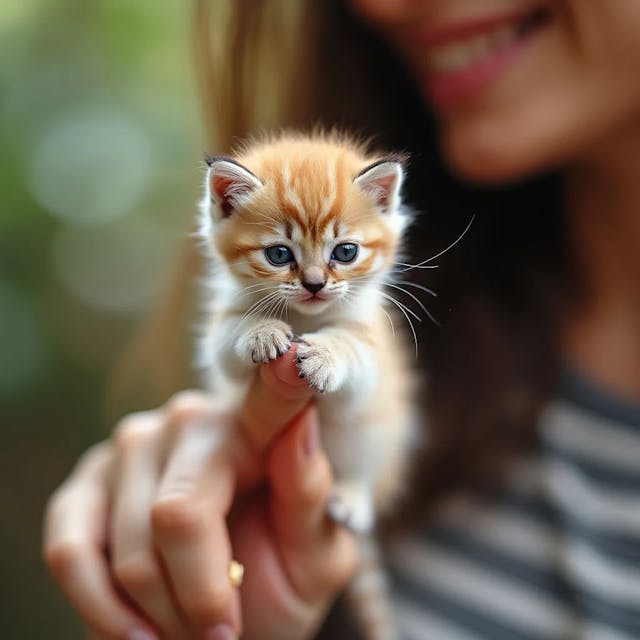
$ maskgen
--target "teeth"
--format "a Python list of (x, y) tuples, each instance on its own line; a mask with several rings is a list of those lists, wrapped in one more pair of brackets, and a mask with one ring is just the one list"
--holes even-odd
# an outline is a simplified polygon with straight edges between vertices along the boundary
[(509, 25), (495, 30), (488, 34), (473, 37), (463, 41), (431, 49), (427, 55), (426, 61), (428, 69), (435, 72), (445, 72), (456, 71), (469, 66), (473, 63), (492, 54), (518, 39), (516, 25)]
[(497, 48), (501, 48), (518, 39), (518, 30), (517, 25), (508, 25), (508, 26), (498, 29), (489, 36), (494, 47)]

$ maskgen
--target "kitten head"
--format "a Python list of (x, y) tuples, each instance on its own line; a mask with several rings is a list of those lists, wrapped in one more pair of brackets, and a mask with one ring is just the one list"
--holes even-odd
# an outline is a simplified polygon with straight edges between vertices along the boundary
[(260, 290), (260, 296), (271, 296), (270, 308), (280, 309), (288, 306), (307, 314), (320, 313), (340, 300), (348, 301), (365, 294), (371, 286), (378, 286), (384, 274), (391, 268), (407, 218), (399, 196), (403, 177), (402, 159), (398, 157), (371, 157), (358, 146), (332, 136), (314, 137), (283, 136), (277, 139), (251, 145), (232, 158), (210, 157), (201, 218), (201, 231), (218, 257), (226, 264), (231, 275), (250, 292)]

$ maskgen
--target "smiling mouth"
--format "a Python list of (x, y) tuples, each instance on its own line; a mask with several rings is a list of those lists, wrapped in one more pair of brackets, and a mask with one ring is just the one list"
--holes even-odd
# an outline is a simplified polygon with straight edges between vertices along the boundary
[(523, 15), (469, 23), (433, 34), (425, 43), (427, 47), (426, 67), (434, 73), (444, 73), (461, 70), (521, 40), (548, 22), (550, 18), (550, 10), (544, 7), (530, 10)]
[(477, 19), (446, 26), (438, 30), (418, 35), (415, 44), (421, 48), (426, 82), (431, 96), (440, 102), (468, 95), (483, 87), (499, 75), (516, 57), (525, 44), (551, 21), (552, 13), (548, 7), (539, 7), (511, 14)]

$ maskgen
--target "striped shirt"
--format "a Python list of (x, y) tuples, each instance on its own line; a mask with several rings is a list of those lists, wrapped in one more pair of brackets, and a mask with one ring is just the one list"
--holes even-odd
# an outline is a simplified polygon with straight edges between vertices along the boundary
[(564, 393), (544, 411), (536, 447), (515, 465), (500, 495), (484, 501), (465, 499), (447, 505), (429, 527), (395, 543), (388, 552), (397, 620), (405, 640), (636, 640), (640, 638), (640, 408), (610, 399), (575, 377), (568, 375)]

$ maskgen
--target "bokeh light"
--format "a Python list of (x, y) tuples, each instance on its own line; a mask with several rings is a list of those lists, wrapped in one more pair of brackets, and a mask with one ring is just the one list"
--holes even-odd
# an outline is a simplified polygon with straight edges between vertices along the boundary
[(115, 224), (89, 228), (66, 226), (59, 229), (53, 240), (53, 263), (56, 274), (65, 288), (84, 304), (97, 309), (114, 313), (138, 311), (146, 307), (165, 283), (166, 275), (173, 266), (174, 251), (179, 235), (148, 220), (125, 220)]
[(190, 3), (116, 2), (109, 0), (0, 0), (0, 549), (11, 549), (0, 564), (2, 638), (60, 638), (78, 640), (85, 637), (79, 622), (45, 570), (41, 558), (41, 528), (45, 501), (68, 473), (82, 451), (112, 428), (105, 415), (105, 396), (116, 364), (126, 351), (176, 266), (176, 251), (190, 230), (201, 180), (202, 137), (199, 104), (193, 75)]
[(81, 224), (95, 224), (124, 216), (136, 206), (150, 186), (151, 156), (150, 144), (142, 126), (126, 115), (101, 109), (81, 111), (72, 110), (52, 120), (35, 144), (28, 171), (29, 185), (33, 196), (44, 209), (62, 218)]

